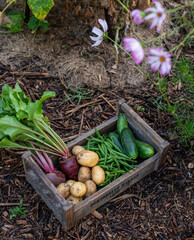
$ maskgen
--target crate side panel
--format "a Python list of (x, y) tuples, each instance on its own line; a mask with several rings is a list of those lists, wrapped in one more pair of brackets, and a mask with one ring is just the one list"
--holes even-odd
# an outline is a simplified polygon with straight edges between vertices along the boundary
[[(101, 134), (105, 134), (116, 129), (116, 124), (118, 117), (119, 116), (116, 116), (112, 118), (99, 125), (96, 127), (100, 132)], [(87, 141), (86, 137), (87, 138), (92, 135), (93, 136), (95, 136), (95, 128), (93, 128), (93, 129), (83, 134), (79, 137), (74, 140), (71, 141), (67, 143), (67, 146), (70, 150), (73, 146), (78, 145), (84, 145), (88, 142)]]
[(140, 164), (138, 168), (129, 173), (127, 173), (106, 186), (94, 194), (75, 206), (74, 210), (74, 214), (75, 218), (76, 221), (84, 217), (116, 196), (140, 180), (147, 175), (151, 173), (154, 169), (155, 163), (158, 157), (158, 154), (157, 154)]
[(62, 225), (65, 228), (69, 228), (73, 226), (74, 224), (74, 207), (65, 200), (62, 196), (57, 190), (55, 186), (50, 182), (46, 176), (39, 167), (30, 156), (28, 153), (23, 155), (23, 163), (26, 176), (26, 177), (29, 182), (33, 187), (37, 193), (44, 200), (48, 207), (52, 210), (56, 217)]

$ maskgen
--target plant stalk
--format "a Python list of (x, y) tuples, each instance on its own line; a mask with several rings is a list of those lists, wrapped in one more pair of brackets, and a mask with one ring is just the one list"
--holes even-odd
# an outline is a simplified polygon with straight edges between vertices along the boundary
[(122, 8), (123, 8), (125, 12), (129, 14), (130, 12), (130, 10), (119, 0), (114, 0), (119, 4), (120, 4)]

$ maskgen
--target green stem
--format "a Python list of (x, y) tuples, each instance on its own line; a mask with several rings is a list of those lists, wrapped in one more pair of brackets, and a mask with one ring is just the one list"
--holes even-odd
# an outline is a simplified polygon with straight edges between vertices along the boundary
[[(116, 31), (115, 38), (115, 42), (119, 43), (118, 42), (118, 39), (120, 27), (120, 19), (119, 17), (119, 21)], [(115, 43), (114, 45), (115, 51), (115, 61), (117, 65), (118, 63), (118, 56), (119, 50), (118, 52), (118, 47)]]
[(125, 11), (125, 12), (129, 14), (130, 12), (130, 10), (119, 0), (114, 0), (121, 5), (121, 6)]
[(65, 153), (65, 154), (69, 155), (69, 151), (65, 143), (64, 142), (54, 130), (42, 120), (40, 118), (39, 124), (40, 122), (43, 128), (44, 129), (54, 138), (56, 142), (62, 149)]
[(169, 51), (169, 52), (173, 52), (174, 51), (181, 46), (185, 44), (184, 43), (194, 32), (194, 27), (186, 36), (183, 40), (184, 41), (182, 41), (176, 46)]
[(54, 150), (55, 152), (56, 150), (56, 148), (42, 140), (38, 138), (28, 134), (24, 133), (24, 136), (26, 136), (32, 139), (32, 140), (36, 140), (34, 141), (38, 142), (42, 144), (38, 144), (36, 145), (43, 146), (47, 146), (49, 148)]
[(143, 43), (148, 43), (154, 41), (164, 39), (171, 36), (180, 28), (181, 28), (186, 25), (185, 23), (176, 28), (171, 32), (167, 34), (163, 35), (153, 38), (149, 39), (145, 42)]
[(8, 7), (14, 2), (16, 1), (14, 0), (12, 0), (2, 11), (0, 14), (1, 15), (5, 12)]
[(129, 0), (127, 0), (126, 3), (126, 7), (129, 8)]
[[(63, 154), (63, 149), (59, 146), (45, 133), (40, 126), (40, 124), (38, 124), (34, 121), (35, 126), (42, 132), (43, 135), (44, 133), (44, 138), (48, 140), (54, 147), (58, 149), (59, 152)], [(48, 132), (47, 129), (46, 132)]]
[(171, 9), (166, 11), (167, 14), (175, 12), (182, 9), (191, 5), (192, 5), (193, 7), (194, 3), (190, 3), (183, 5), (174, 9)]

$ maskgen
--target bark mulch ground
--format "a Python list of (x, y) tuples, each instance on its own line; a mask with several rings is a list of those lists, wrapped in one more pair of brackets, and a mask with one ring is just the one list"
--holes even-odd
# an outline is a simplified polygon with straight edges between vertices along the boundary
[[(44, 106), (44, 112), (49, 117), (53, 129), (57, 131), (65, 142), (75, 139), (76, 137), (115, 115), (116, 104), (120, 98), (125, 98), (128, 104), (162, 137), (169, 141), (171, 145), (166, 161), (162, 169), (158, 172), (152, 173), (109, 202), (100, 207), (95, 214), (91, 214), (86, 217), (77, 223), (74, 228), (66, 232), (61, 227), (61, 225), (49, 209), (26, 180), (22, 163), (21, 155), (1, 149), (0, 154), (0, 183), (1, 187), (0, 192), (0, 238), (8, 240), (35, 239), (53, 239), (57, 240), (68, 239), (88, 240), (93, 239), (114, 240), (145, 239), (159, 239), (163, 240), (176, 239), (181, 240), (185, 239), (189, 240), (193, 239), (194, 223), (192, 217), (192, 189), (193, 185), (192, 173), (188, 166), (192, 161), (192, 156), (190, 151), (179, 144), (177, 139), (170, 134), (173, 130), (174, 124), (172, 116), (158, 109), (154, 106), (150, 96), (157, 96), (156, 91), (149, 85), (137, 87), (126, 87), (125, 89), (115, 88), (109, 88), (105, 90), (86, 87), (77, 93), (72, 89), (66, 86), (63, 79), (38, 73), (34, 75), (27, 73), (25, 75), (17, 77), (21, 87), (25, 92), (29, 96), (34, 100), (38, 99), (45, 90), (56, 91), (56, 97), (48, 100)], [(5, 82), (14, 87), (16, 80), (16, 74), (10, 74), (7, 68), (1, 66), (1, 87)], [(20, 199), (22, 199), (27, 210), (27, 214), (11, 219), (9, 210), (18, 205)], [(137, 111), (137, 108), (142, 110)]]

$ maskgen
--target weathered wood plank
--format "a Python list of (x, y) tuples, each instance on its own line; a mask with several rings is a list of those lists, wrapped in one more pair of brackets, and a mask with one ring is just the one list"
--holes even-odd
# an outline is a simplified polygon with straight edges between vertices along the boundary
[[(96, 127), (101, 134), (105, 134), (110, 131), (112, 131), (116, 129), (116, 124), (118, 117), (119, 116), (116, 116), (112, 118), (99, 125)], [(68, 143), (67, 142), (67, 146), (70, 150), (74, 145), (85, 145), (87, 142), (86, 138), (88, 138), (90, 136), (95, 136), (95, 128), (91, 130), (86, 133), (83, 134), (79, 137), (74, 140), (73, 140)]]
[(168, 141), (164, 141), (166, 142), (161, 143), (159, 147), (159, 156), (155, 164), (155, 166), (154, 170), (157, 171), (163, 166), (167, 155), (167, 153), (170, 147), (170, 143)]
[(62, 224), (65, 228), (71, 228), (74, 224), (74, 207), (63, 198), (61, 194), (57, 191), (56, 187), (52, 184), (40, 168), (32, 158), (30, 152), (26, 152), (23, 156), (22, 155), (24, 168), (26, 176), (26, 177), (29, 182), (30, 183), (45, 202), (49, 208), (53, 211), (56, 217)]
[(141, 163), (137, 169), (131, 171), (131, 172), (127, 173), (101, 189), (75, 206), (74, 209), (74, 214), (76, 221), (84, 217), (113, 198), (128, 188), (132, 185), (140, 180), (147, 175), (154, 171), (155, 163), (158, 157), (158, 154), (157, 154), (142, 163)]

